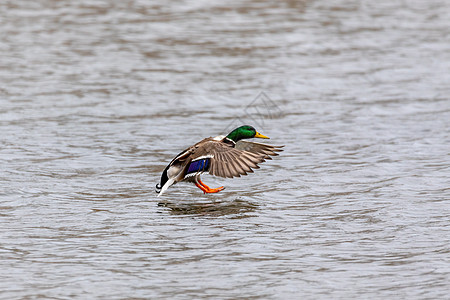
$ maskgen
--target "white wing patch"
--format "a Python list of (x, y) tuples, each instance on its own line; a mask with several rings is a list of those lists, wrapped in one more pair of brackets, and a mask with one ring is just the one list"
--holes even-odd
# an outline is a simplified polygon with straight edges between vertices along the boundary
[(227, 136), (221, 135), (214, 137), (213, 140), (218, 141), (224, 140), (223, 139)]
[(211, 154), (206, 155), (202, 156), (201, 156), (191, 161), (195, 161), (207, 158), (212, 158), (215, 156)]
[(185, 178), (188, 178), (204, 174), (206, 172), (204, 171), (199, 171), (201, 172), (197, 172), (191, 173), (186, 175)]
[(179, 158), (185, 155), (190, 151), (188, 150), (186, 151), (185, 151), (173, 159), (173, 161), (175, 161)]

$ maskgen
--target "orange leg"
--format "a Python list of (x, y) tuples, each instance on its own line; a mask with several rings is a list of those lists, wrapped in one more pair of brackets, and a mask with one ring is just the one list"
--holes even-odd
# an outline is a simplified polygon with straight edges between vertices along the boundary
[(205, 193), (216, 193), (223, 190), (224, 188), (223, 186), (218, 188), (211, 188), (209, 187), (199, 179), (195, 182), (195, 185), (199, 188)]

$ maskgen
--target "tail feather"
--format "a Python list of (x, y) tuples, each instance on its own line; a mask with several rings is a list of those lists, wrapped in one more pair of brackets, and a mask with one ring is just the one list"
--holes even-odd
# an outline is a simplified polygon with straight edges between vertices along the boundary
[(161, 189), (157, 197), (161, 196), (174, 182), (174, 179), (172, 178), (168, 180)]

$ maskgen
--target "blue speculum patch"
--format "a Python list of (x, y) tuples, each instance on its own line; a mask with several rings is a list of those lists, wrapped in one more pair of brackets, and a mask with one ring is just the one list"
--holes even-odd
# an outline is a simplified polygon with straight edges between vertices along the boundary
[(196, 172), (203, 171), (207, 170), (209, 163), (209, 159), (201, 159), (203, 160), (192, 161), (188, 169), (187, 174)]

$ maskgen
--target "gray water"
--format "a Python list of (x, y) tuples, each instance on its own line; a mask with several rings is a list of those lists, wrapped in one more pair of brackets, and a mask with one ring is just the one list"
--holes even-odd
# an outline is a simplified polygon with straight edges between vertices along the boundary
[[(450, 289), (450, 98), (450, 2), (443, 0), (421, 1), (396, 0), (368, 1), (174, 1), (162, 4), (150, 1), (99, 1), (14, 0), (0, 3), (0, 299), (339, 299), (358, 298), (449, 299)], [(285, 146), (285, 151), (249, 176), (231, 179), (202, 176), (210, 187), (226, 186), (224, 191), (206, 196), (192, 184), (177, 184), (157, 199), (154, 188), (164, 167), (178, 152), (203, 138), (218, 135), (242, 123), (250, 124), (272, 139), (263, 142)]]

